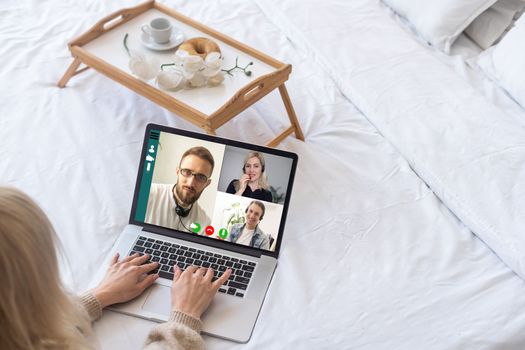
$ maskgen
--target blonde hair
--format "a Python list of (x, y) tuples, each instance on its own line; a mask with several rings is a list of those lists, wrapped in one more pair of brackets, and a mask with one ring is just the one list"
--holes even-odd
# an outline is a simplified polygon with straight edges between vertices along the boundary
[(58, 239), (50, 222), (44, 213), (28, 196), (13, 188), (0, 187), (0, 274), (1, 278), (0, 299), (0, 349), (86, 349), (91, 348), (86, 341), (87, 333), (92, 332), (87, 313), (75, 304), (62, 285), (59, 274), (57, 251)]
[[(261, 165), (261, 170), (263, 169), (265, 170), (261, 172), (261, 176), (259, 177), (258, 182), (259, 187), (265, 190), (268, 190), (269, 186), (267, 179), (265, 165), (265, 160), (263, 154), (262, 154), (258, 152), (251, 152), (249, 153), (248, 153), (244, 160), (243, 167), (243, 172), (244, 174), (244, 169), (249, 159), (253, 158), (257, 158), (259, 161)], [(236, 191), (238, 191), (240, 186), (240, 184), (238, 180), (234, 185)]]

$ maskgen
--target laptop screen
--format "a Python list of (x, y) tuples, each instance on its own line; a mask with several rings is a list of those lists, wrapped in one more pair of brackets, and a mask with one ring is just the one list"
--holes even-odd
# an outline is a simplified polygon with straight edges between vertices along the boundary
[(274, 253), (279, 246), (283, 230), (298, 157), (292, 153), (151, 124), (147, 127), (132, 214), (132, 221), (164, 228), (191, 235), (195, 235), (236, 245), (242, 245)]

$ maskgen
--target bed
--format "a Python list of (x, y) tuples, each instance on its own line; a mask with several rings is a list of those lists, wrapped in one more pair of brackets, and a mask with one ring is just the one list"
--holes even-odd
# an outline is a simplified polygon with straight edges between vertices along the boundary
[[(487, 53), (464, 34), (453, 43), (430, 45), (411, 24), (410, 13), (400, 15), (399, 1), (324, 1), (322, 7), (315, 1), (280, 0), (228, 1), (181, 0), (161, 2), (188, 16), (293, 66), (287, 88), (307, 141), (303, 142), (289, 136), (278, 147), (299, 154), (298, 168), (279, 263), (250, 341), (245, 345), (205, 336), (209, 349), (253, 348), (448, 349), (523, 349), (525, 345), (525, 239), (525, 111), (516, 95), (479, 69), (478, 58)], [(64, 90), (55, 86), (71, 60), (66, 43), (111, 12), (139, 2), (101, 0), (29, 2), (8, 0), (0, 3), (1, 73), (0, 97), (0, 182), (20, 188), (33, 197), (47, 212), (61, 240), (64, 259), (61, 263), (64, 282), (74, 291), (85, 291), (128, 219), (145, 125), (152, 122), (199, 132), (198, 128), (95, 72), (88, 71), (71, 80)], [(281, 98), (274, 92), (216, 131), (219, 136), (262, 144), (285, 128)], [(107, 311), (95, 325), (94, 343), (103, 349), (139, 349), (153, 323)]]

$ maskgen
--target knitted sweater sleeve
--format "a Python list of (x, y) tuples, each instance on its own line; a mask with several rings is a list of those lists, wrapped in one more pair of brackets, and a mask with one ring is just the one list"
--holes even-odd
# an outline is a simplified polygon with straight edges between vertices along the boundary
[(98, 319), (102, 316), (102, 308), (100, 303), (96, 297), (91, 293), (87, 292), (79, 296), (79, 301), (82, 306), (87, 312), (92, 323)]
[[(204, 349), (205, 345), (204, 341), (200, 334), (202, 328), (202, 324), (201, 320), (193, 317), (182, 312), (174, 310), (172, 311), (168, 322), (157, 325), (151, 329), (144, 346), (145, 350), (177, 349), (197, 350)], [(102, 311), (101, 304), (93, 294), (89, 293), (85, 293), (79, 297), (81, 304), (87, 312), (92, 322), (98, 320), (102, 315)]]
[(172, 311), (168, 322), (157, 325), (151, 330), (145, 343), (144, 350), (176, 349), (179, 350), (185, 349), (190, 350), (198, 350), (205, 349), (205, 344), (203, 339), (200, 334), (202, 327), (202, 323), (200, 320), (179, 311)]

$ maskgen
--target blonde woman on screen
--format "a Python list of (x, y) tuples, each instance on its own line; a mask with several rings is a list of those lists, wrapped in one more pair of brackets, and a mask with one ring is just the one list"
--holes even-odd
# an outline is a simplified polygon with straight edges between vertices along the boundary
[[(0, 291), (0, 348), (13, 350), (24, 349), (94, 349), (86, 340), (91, 333), (91, 322), (102, 316), (102, 309), (111, 304), (128, 301), (139, 295), (159, 277), (155, 274), (146, 274), (157, 267), (157, 263), (146, 263), (148, 256), (132, 255), (119, 261), (119, 257), (115, 256), (104, 279), (98, 287), (78, 297), (68, 293), (62, 284), (59, 274), (57, 247), (59, 242), (51, 224), (44, 212), (26, 195), (13, 188), (0, 187), (0, 272), (2, 276)], [(200, 349), (205, 346), (200, 333), (202, 324), (199, 318), (208, 306), (217, 290), (230, 275), (230, 269), (212, 283), (213, 271), (193, 266), (182, 272), (177, 268), (172, 287), (172, 309), (170, 321), (154, 326), (144, 344), (145, 349)]]
[(242, 176), (238, 179), (232, 180), (227, 188), (226, 192), (229, 193), (251, 198), (269, 202), (272, 202), (272, 195), (269, 190), (269, 186), (267, 182), (266, 167), (264, 156), (258, 152), (250, 152), (245, 158), (242, 170)]

